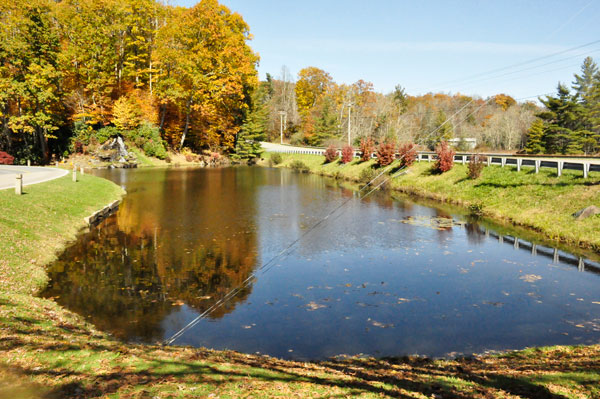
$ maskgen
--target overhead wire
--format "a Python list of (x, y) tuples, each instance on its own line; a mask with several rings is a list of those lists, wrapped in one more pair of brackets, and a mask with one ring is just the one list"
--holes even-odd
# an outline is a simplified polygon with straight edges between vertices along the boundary
[(590, 42), (563, 50), (546, 55), (530, 59), (503, 67), (493, 69), (466, 77), (451, 80), (439, 83), (434, 85), (429, 88), (430, 91), (434, 91), (452, 85), (462, 83), (466, 83), (481, 77), (512, 69), (518, 67), (531, 64), (543, 60), (549, 59), (556, 56), (594, 45), (600, 43), (600, 40), (595, 40)]
[[(249, 285), (253, 280), (257, 278), (259, 273), (264, 275), (275, 266), (277, 260), (290, 254), (296, 244), (321, 225), (348, 203), (355, 198), (348, 198), (340, 203), (334, 208), (312, 225), (282, 250), (253, 272), (236, 287), (230, 291), (172, 335), (162, 343), (168, 346), (178, 339), (217, 309), (228, 301)], [(394, 174), (383, 179), (373, 186), (374, 183), (390, 169), (392, 165), (388, 165), (377, 175), (364, 185), (359, 191), (359, 200), (366, 198), (388, 181), (395, 178), (405, 172), (406, 166), (400, 167)], [(496, 69), (476, 75), (469, 80), (488, 74), (504, 71), (519, 66), (525, 65), (589, 46), (600, 42), (600, 40), (596, 40), (588, 43), (541, 57), (537, 57), (527, 61)], [(423, 142), (433, 135), (476, 100), (473, 98), (459, 109), (436, 128), (419, 140)], [(490, 98), (466, 115), (459, 123), (461, 123), (484, 107), (493, 98)], [(523, 69), (524, 70), (529, 70), (538, 68), (564, 60), (552, 61), (545, 64)], [(517, 99), (517, 101), (540, 96), (549, 95), (550, 94), (541, 94)], [(500, 75), (503, 76), (520, 72), (519, 70)], [(368, 187), (372, 188), (364, 194), (360, 194)], [(403, 159), (403, 155), (398, 159)]]

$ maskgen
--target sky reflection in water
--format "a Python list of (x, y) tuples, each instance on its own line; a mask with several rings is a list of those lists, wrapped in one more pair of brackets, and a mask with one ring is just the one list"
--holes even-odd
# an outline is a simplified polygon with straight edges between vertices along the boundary
[(553, 249), (507, 237), (485, 228), (454, 215), (455, 225), (446, 211), (392, 198), (379, 192), (361, 202), (351, 190), (338, 187), (336, 182), (316, 176), (263, 168), (222, 169), (118, 170), (104, 172), (104, 176), (124, 186), (128, 192), (119, 212), (69, 248), (50, 269), (51, 283), (43, 296), (56, 297), (57, 302), (89, 318), (94, 324), (122, 339), (137, 342), (156, 342), (172, 335), (266, 263), (337, 205), (350, 198), (343, 211), (299, 241), (290, 255), (281, 259), (266, 273), (260, 272), (249, 286), (183, 336), (175, 343), (301, 359), (320, 359), (340, 354), (367, 354), (380, 357), (413, 354), (436, 356), (520, 348), (537, 345), (598, 343), (600, 339), (600, 265), (560, 252), (561, 260), (553, 263)]

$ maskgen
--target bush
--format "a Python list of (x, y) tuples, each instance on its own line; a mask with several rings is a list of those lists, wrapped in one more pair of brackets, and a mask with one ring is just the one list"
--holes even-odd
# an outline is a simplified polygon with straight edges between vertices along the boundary
[(335, 146), (333, 144), (329, 146), (328, 146), (324, 153), (326, 163), (330, 163), (336, 161), (338, 157), (337, 151)]
[(470, 179), (475, 179), (479, 178), (483, 170), (485, 157), (479, 154), (476, 154), (472, 156), (470, 161), (468, 165), (468, 175)]
[(143, 150), (147, 156), (154, 157), (161, 159), (165, 159), (167, 156), (167, 152), (162, 143), (162, 142), (155, 141), (152, 138), (143, 145)]
[(371, 156), (374, 151), (375, 146), (373, 140), (370, 138), (362, 138), (360, 144), (360, 150), (362, 154), (361, 157), (361, 162), (365, 162), (371, 159)]
[(342, 151), (341, 162), (345, 164), (351, 162), (353, 159), (354, 154), (354, 150), (352, 146), (346, 145), (348, 146), (343, 147)]
[(270, 161), (275, 165), (281, 164), (283, 160), (281, 153), (273, 153), (270, 158)]
[(306, 173), (310, 171), (309, 167), (303, 162), (299, 160), (294, 160), (290, 165), (291, 168), (295, 171), (299, 172)]
[(387, 141), (379, 144), (377, 148), (377, 163), (380, 167), (389, 165), (394, 161), (395, 147), (394, 143)]
[(407, 143), (400, 146), (398, 150), (399, 152), (401, 166), (409, 167), (416, 161), (417, 155), (416, 146), (412, 143)]
[(103, 144), (104, 143), (112, 137), (117, 137), (120, 133), (120, 132), (117, 128), (110, 126), (106, 127), (104, 127), (98, 130), (94, 133), (94, 135), (96, 139), (99, 144)]
[(442, 141), (436, 149), (438, 160), (433, 166), (434, 170), (439, 173), (443, 173), (451, 170), (453, 166), (454, 160), (455, 151), (450, 147), (446, 141)]
[(368, 183), (375, 178), (376, 174), (375, 170), (370, 167), (362, 169), (359, 175), (359, 181), (364, 184)]
[(5, 165), (12, 165), (14, 161), (14, 157), (5, 152), (1, 151), (0, 152), (0, 164)]

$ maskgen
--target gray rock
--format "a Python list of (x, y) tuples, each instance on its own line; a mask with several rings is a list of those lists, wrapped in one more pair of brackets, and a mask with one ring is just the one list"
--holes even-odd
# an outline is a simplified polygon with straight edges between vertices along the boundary
[(600, 214), (600, 208), (597, 207), (593, 205), (591, 205), (573, 214), (573, 215), (576, 219), (577, 220), (582, 220), (595, 215)]

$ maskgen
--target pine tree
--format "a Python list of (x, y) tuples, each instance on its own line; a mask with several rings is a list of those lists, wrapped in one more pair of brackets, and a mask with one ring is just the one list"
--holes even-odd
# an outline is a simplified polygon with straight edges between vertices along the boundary
[(544, 140), (546, 151), (550, 153), (567, 153), (578, 152), (580, 137), (579, 130), (582, 130), (584, 118), (584, 107), (576, 101), (576, 97), (571, 94), (568, 88), (564, 85), (559, 83), (557, 90), (558, 92), (556, 97), (549, 96), (545, 99), (539, 99), (546, 106), (547, 110), (536, 115), (545, 121), (546, 126)]
[(530, 128), (527, 133), (527, 140), (525, 148), (527, 154), (532, 154), (545, 153), (544, 138), (544, 122), (540, 119), (536, 119), (532, 124)]
[(337, 116), (334, 109), (333, 101), (327, 96), (323, 101), (320, 116), (315, 120), (314, 134), (308, 138), (309, 144), (315, 146), (322, 145), (326, 140), (338, 137), (340, 132)]
[(251, 162), (256, 158), (260, 156), (263, 151), (260, 142), (265, 139), (266, 132), (269, 119), (269, 111), (266, 102), (267, 101), (268, 87), (262, 84), (252, 99), (252, 107), (247, 116), (246, 120), (242, 126), (237, 138), (235, 149), (235, 153), (232, 157), (236, 159), (247, 160)]
[(578, 101), (584, 103), (588, 102), (590, 97), (595, 80), (600, 79), (600, 74), (597, 65), (592, 58), (588, 56), (585, 59), (581, 67), (581, 75), (575, 74), (574, 77), (575, 79), (572, 83), (572, 87), (575, 91), (575, 95)]

